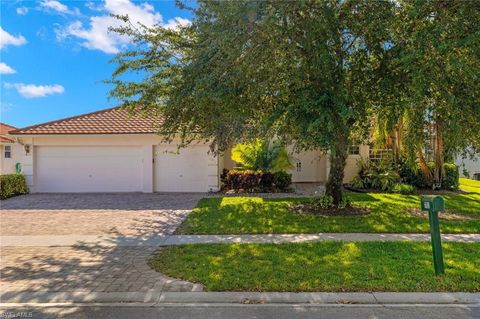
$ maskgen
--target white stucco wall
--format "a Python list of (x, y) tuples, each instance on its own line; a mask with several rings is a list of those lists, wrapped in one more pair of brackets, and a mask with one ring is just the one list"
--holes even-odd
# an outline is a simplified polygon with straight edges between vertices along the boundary
[[(16, 164), (25, 162), (25, 151), (23, 146), (17, 143), (4, 143), (6, 144), (1, 144), (0, 151), (1, 152), (0, 157), (0, 175), (8, 174), (12, 174), (16, 172)], [(5, 158), (4, 146), (7, 145), (11, 146), (11, 158)], [(22, 164), (22, 171), (24, 171), (24, 168)]]
[(305, 152), (295, 153), (291, 152), (292, 163), (294, 167), (288, 172), (292, 175), (292, 182), (326, 182), (326, 157), (322, 152), (318, 151), (303, 151)]
[(352, 180), (358, 173), (359, 172), (358, 161), (362, 160), (367, 160), (369, 157), (369, 146), (367, 145), (360, 145), (360, 154), (356, 155), (349, 155), (346, 161), (344, 180), (343, 181), (344, 183), (348, 183), (352, 181)]

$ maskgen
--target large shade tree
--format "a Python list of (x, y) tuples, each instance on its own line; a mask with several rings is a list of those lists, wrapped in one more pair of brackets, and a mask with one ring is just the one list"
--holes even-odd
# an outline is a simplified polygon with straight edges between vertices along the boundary
[[(389, 27), (395, 2), (340, 0), (319, 0), (315, 1), (199, 1), (192, 10), (194, 15), (191, 25), (173, 30), (157, 26), (152, 28), (129, 24), (128, 17), (119, 17), (128, 24), (114, 31), (133, 38), (134, 46), (116, 56), (114, 61), (118, 66), (110, 82), (115, 85), (111, 95), (122, 101), (124, 106), (146, 114), (161, 113), (165, 120), (158, 132), (167, 140), (180, 136), (184, 145), (196, 139), (209, 139), (213, 149), (220, 152), (237, 142), (257, 137), (276, 138), (293, 145), (299, 150), (319, 149), (329, 153), (331, 167), (327, 183), (327, 193), (333, 196), (335, 204), (341, 202), (345, 163), (352, 136), (363, 136), (369, 125), (368, 112), (385, 75), (383, 61), (388, 54), (391, 33)], [(136, 71), (141, 77), (137, 80), (127, 80), (123, 75)]]

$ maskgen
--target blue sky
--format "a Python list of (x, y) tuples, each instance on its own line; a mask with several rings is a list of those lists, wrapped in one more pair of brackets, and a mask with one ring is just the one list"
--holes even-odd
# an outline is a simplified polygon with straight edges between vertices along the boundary
[(138, 20), (147, 25), (160, 24), (173, 28), (177, 25), (187, 23), (191, 17), (190, 12), (178, 9), (173, 1), (140, 1), (122, 0), (88, 1), (60, 1), (52, 0), (30, 1), (5, 1), (1, 0), (0, 70), (1, 76), (0, 99), (1, 121), (19, 127), (35, 124), (115, 106), (116, 101), (108, 99), (109, 86), (101, 82), (109, 78), (114, 68), (109, 62), (117, 52), (128, 45), (128, 39), (121, 38), (107, 31), (108, 26), (114, 23), (108, 13), (129, 14), (132, 20)]

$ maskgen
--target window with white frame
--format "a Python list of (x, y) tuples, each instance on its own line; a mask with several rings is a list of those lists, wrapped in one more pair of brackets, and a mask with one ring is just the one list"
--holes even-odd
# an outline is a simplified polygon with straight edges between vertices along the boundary
[(349, 146), (348, 150), (348, 154), (351, 155), (360, 155), (360, 145), (358, 144), (353, 144)]
[(4, 158), (11, 158), (11, 146), (9, 145), (5, 145), (4, 148)]
[(370, 161), (380, 161), (383, 159), (391, 158), (392, 154), (392, 150), (388, 149), (370, 149), (369, 152), (369, 157)]

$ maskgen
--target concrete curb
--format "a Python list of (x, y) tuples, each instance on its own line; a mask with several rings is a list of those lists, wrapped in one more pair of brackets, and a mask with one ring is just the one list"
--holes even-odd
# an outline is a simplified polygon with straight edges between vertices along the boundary
[(296, 293), (290, 292), (160, 292), (94, 292), (34, 292), (4, 293), (0, 294), (0, 300), (2, 304), (11, 303), (60, 303), (64, 302), (73, 303), (142, 303), (146, 305), (155, 305), (180, 303), (253, 304), (272, 304), (276, 303), (289, 304), (476, 304), (480, 305), (480, 293), (469, 293), (457, 292), (453, 293), (445, 292), (436, 293), (406, 292), (376, 292), (372, 293), (364, 292), (343, 292), (339, 293), (329, 292)]

